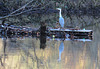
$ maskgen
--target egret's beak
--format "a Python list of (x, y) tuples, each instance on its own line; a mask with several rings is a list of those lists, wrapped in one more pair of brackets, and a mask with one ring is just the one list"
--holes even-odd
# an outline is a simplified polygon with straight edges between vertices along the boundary
[(57, 10), (61, 10), (61, 8), (56, 8)]
[(58, 10), (59, 10), (59, 8), (55, 8)]

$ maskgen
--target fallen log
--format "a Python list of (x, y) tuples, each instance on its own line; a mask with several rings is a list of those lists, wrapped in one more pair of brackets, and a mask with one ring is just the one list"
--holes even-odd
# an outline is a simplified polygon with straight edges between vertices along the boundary
[(7, 36), (8, 35), (20, 35), (25, 36), (23, 35), (31, 36), (35, 36), (33, 37), (37, 36), (39, 37), (40, 36), (45, 36), (59, 38), (69, 38), (67, 37), (75, 38), (81, 36), (92, 37), (93, 30), (92, 32), (92, 30), (88, 30), (76, 29), (54, 29), (50, 28), (52, 29), (47, 29), (45, 25), (46, 24), (40, 23), (42, 24), (40, 28), (38, 29), (34, 29), (29, 27), (19, 26), (20, 27), (16, 26), (7, 24), (2, 25), (1, 23), (0, 26), (0, 34)]
[[(64, 30), (56, 29), (49, 29), (48, 36), (53, 35), (55, 35), (56, 38), (57, 36), (62, 35), (64, 38), (66, 35), (67, 34), (75, 36), (92, 36), (93, 31), (91, 30), (87, 30), (75, 29), (62, 29)], [(65, 35), (65, 36), (64, 37), (64, 35)]]

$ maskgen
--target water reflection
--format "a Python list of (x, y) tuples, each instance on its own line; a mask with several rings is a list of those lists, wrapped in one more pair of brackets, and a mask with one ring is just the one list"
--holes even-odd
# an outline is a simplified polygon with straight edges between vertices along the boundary
[(40, 49), (45, 49), (46, 45), (46, 35), (41, 35), (40, 38)]
[(64, 50), (64, 45), (63, 40), (60, 44), (59, 49), (59, 57), (58, 61), (61, 61), (61, 55)]
[[(0, 65), (2, 68), (3, 69), (10, 69), (8, 68), (13, 69), (15, 67), (19, 69), (31, 69), (29, 68), (42, 69), (40, 68), (44, 69), (45, 67), (49, 69), (64, 69), (68, 67), (68, 68), (70, 67), (71, 69), (75, 68), (73, 69), (82, 69), (84, 66), (86, 69), (87, 65), (90, 65), (89, 67), (91, 69), (90, 67), (91, 65), (95, 64), (95, 61), (97, 57), (92, 57), (97, 55), (93, 55), (96, 53), (91, 47), (93, 47), (92, 42), (85, 42), (85, 44), (81, 42), (76, 42), (72, 41), (74, 42), (68, 41), (58, 41), (50, 40), (46, 40), (46, 47), (43, 47), (43, 49), (40, 49), (41, 46), (39, 44), (41, 41), (39, 39), (33, 38), (26, 38), (23, 40), (18, 39), (14, 40), (14, 39), (9, 38), (4, 40), (2, 40), (4, 41), (0, 40), (2, 42), (4, 42), (3, 47), (1, 44), (0, 50), (0, 54), (1, 58)], [(45, 41), (42, 43), (45, 44)], [(7, 54), (5, 57), (4, 54)], [(90, 62), (94, 62), (91, 64), (90, 63)], [(60, 61), (59, 63), (56, 62)], [(53, 45), (53, 46), (50, 45), (54, 44)], [(5, 47), (4, 45), (5, 43)], [(97, 50), (96, 48), (95, 50)], [(58, 59), (58, 61), (56, 60)], [(59, 57), (59, 60), (58, 58)]]

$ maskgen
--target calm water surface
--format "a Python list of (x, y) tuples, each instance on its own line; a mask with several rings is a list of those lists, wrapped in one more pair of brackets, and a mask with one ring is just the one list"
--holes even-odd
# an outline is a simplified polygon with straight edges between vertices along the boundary
[[(72, 24), (73, 23), (77, 24), (75, 25), (80, 25), (80, 27), (82, 27), (87, 26), (84, 28), (93, 30), (93, 40), (91, 41), (69, 41), (65, 40), (65, 41), (58, 40), (58, 41), (53, 39), (49, 40), (50, 39), (46, 39), (46, 43), (43, 45), (41, 45), (40, 40), (39, 38), (25, 37), (27, 38), (6, 38), (0, 38), (0, 69), (100, 69), (100, 24), (97, 24), (96, 21), (99, 21), (100, 23), (100, 19), (98, 20), (94, 19), (94, 20), (90, 17), (88, 18), (84, 17), (84, 19), (82, 21), (79, 16), (79, 18), (75, 17), (75, 19), (72, 18)], [(65, 21), (66, 22), (65, 26), (67, 26), (67, 20), (69, 24), (71, 21), (68, 17)], [(87, 24), (85, 25), (80, 24), (81, 21), (82, 23), (85, 18)], [(91, 22), (95, 22), (94, 24)], [(78, 23), (75, 23), (76, 21)]]

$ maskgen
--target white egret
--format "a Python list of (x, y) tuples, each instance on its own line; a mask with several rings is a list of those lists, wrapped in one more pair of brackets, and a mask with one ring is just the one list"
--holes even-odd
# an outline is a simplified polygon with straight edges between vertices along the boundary
[(59, 22), (62, 28), (64, 28), (64, 18), (62, 16), (61, 12), (61, 8), (57, 8), (58, 11), (59, 9)]

